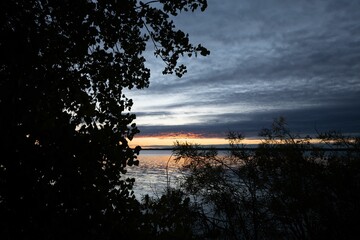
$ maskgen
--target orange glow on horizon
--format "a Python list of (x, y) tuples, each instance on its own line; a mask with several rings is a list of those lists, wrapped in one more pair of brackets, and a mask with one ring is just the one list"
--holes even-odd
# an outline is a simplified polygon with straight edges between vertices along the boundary
[[(129, 146), (133, 148), (137, 146), (140, 146), (145, 149), (148, 148), (156, 148), (173, 147), (175, 142), (185, 143), (186, 142), (194, 144), (197, 144), (205, 146), (211, 146), (215, 147), (220, 145), (223, 147), (227, 147), (229, 143), (228, 139), (216, 137), (207, 137), (203, 135), (199, 134), (191, 133), (166, 133), (168, 134), (163, 134), (146, 136), (142, 136), (136, 137), (131, 141), (129, 141)], [(264, 139), (244, 139), (240, 142), (245, 145), (251, 144), (256, 145), (264, 142)], [(313, 144), (319, 143), (322, 141), (319, 139), (311, 139), (309, 142)]]
[[(156, 136), (136, 137), (131, 141), (129, 143), (130, 147), (140, 146), (144, 148), (155, 147), (172, 147), (176, 141), (181, 142), (186, 142), (195, 144), (211, 146), (222, 145), (228, 145), (229, 141), (225, 138), (211, 137), (202, 137), (202, 135), (196, 134), (192, 134), (180, 134), (176, 135), (170, 134), (163, 134)], [(245, 139), (241, 142), (244, 144), (259, 144), (261, 141), (258, 139)]]

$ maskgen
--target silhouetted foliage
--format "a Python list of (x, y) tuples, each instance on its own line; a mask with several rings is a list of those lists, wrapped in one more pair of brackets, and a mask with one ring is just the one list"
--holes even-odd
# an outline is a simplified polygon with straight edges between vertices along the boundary
[(263, 142), (255, 150), (248, 150), (241, 144), (242, 134), (230, 133), (228, 137), (231, 149), (228, 155), (220, 156), (213, 150), (208, 151), (195, 145), (177, 143), (174, 150), (176, 156), (175, 160), (185, 159), (189, 171), (185, 176), (182, 190), (193, 197), (193, 203), (201, 210), (197, 216), (202, 216), (202, 224), (203, 234), (215, 239), (357, 239), (360, 235), (357, 219), (360, 213), (360, 139), (356, 137), (347, 137), (335, 132), (320, 133), (317, 138), (320, 142), (316, 144), (312, 143), (310, 137), (302, 137), (290, 132), (283, 117), (273, 122), (272, 128), (262, 130), (259, 135), (263, 137)]
[(195, 206), (191, 204), (189, 197), (184, 194), (180, 189), (169, 189), (161, 197), (157, 198), (151, 198), (147, 195), (144, 196), (142, 203), (142, 208), (145, 226), (142, 228), (148, 232), (148, 236), (152, 236), (155, 239), (195, 239), (199, 237), (197, 230), (199, 230), (197, 221), (199, 220), (198, 211)]
[(170, 16), (183, 11), (207, 8), (206, 0), (162, 0), (145, 3), (135, 0), (67, 0), (63, 1), (41, 0), (14, 0), (0, 2), (0, 148), (1, 152), (0, 171), (0, 239), (13, 239), (37, 237), (41, 239), (64, 239), (68, 237), (83, 239), (104, 239), (133, 236), (141, 229), (139, 204), (134, 198), (132, 191), (133, 179), (125, 179), (122, 174), (126, 172), (126, 165), (138, 164), (137, 157), (141, 147), (129, 148), (128, 143), (138, 131), (134, 121), (135, 115), (131, 114), (132, 101), (123, 94), (124, 89), (148, 87), (150, 72), (145, 66), (144, 52), (149, 41), (154, 44), (155, 55), (162, 58), (166, 64), (164, 74), (174, 73), (179, 76), (186, 72), (185, 66), (176, 64), (179, 56), (196, 54), (209, 55), (208, 50), (200, 45), (194, 46), (189, 43), (188, 35), (175, 28)]

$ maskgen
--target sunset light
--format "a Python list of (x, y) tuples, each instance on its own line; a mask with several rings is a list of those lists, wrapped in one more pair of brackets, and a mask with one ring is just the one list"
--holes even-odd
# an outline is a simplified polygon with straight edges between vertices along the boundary
[[(202, 146), (211, 147), (209, 146), (216, 147), (227, 147), (229, 143), (227, 139), (223, 138), (215, 137), (203, 137), (202, 135), (193, 133), (181, 133), (177, 134), (175, 133), (172, 133), (164, 135), (166, 134), (140, 137), (135, 137), (129, 144), (131, 147), (140, 146), (144, 149), (151, 148), (169, 148), (173, 146), (175, 142), (185, 143), (185, 142), (194, 144), (198, 144)], [(245, 144), (259, 144), (261, 141), (258, 139), (244, 139), (242, 143)]]

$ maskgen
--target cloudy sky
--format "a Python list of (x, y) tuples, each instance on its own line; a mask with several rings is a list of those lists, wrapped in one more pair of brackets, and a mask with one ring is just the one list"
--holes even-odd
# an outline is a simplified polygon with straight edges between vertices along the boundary
[(150, 56), (147, 61), (152, 73), (150, 87), (144, 90), (132, 91), (128, 94), (134, 101), (133, 112), (137, 114), (137, 123), (141, 131), (140, 136), (154, 136), (178, 133), (192, 133), (207, 137), (225, 137), (229, 130), (242, 132), (248, 137), (255, 137), (261, 128), (269, 127), (274, 118), (281, 116), (286, 118), (290, 128), (299, 133), (309, 134), (314, 133), (316, 129), (321, 131), (335, 129), (347, 133), (360, 133), (360, 0), (354, 0), (231, 0), (208, 0), (208, 7), (206, 11), (183, 15), (176, 18), (175, 22), (179, 28), (190, 34), (190, 40), (194, 43), (201, 43), (211, 51), (210, 56), (182, 60), (188, 65), (188, 73), (181, 78), (161, 74), (164, 63)]

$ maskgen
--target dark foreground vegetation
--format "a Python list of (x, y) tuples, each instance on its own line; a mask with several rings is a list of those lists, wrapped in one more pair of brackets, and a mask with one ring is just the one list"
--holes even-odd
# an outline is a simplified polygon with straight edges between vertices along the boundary
[(206, 10), (207, 0), (164, 0), (143, 2), (135, 0), (15, 0), (0, 2), (0, 239), (251, 239), (350, 239), (358, 236), (359, 196), (359, 140), (331, 133), (318, 136), (329, 147), (343, 150), (330, 152), (308, 143), (308, 139), (298, 140), (287, 131), (282, 121), (274, 123), (274, 128), (263, 132), (264, 142), (256, 151), (248, 151), (239, 145), (240, 136), (229, 134), (231, 151), (227, 158), (217, 156), (215, 150), (203, 150), (191, 145), (178, 145), (175, 149), (176, 157), (186, 159), (188, 172), (181, 188), (166, 190), (164, 195), (157, 199), (145, 197), (141, 203), (135, 199), (132, 189), (135, 179), (126, 178), (126, 167), (139, 164), (137, 157), (141, 147), (131, 148), (128, 143), (139, 131), (134, 123), (135, 115), (130, 113), (133, 102), (124, 95), (124, 89), (145, 88), (149, 85), (150, 71), (145, 65), (144, 53), (150, 42), (156, 56), (164, 61), (164, 74), (175, 74), (181, 77), (186, 71), (186, 67), (177, 63), (180, 56), (208, 55), (209, 51), (201, 45), (192, 45), (187, 34), (175, 28), (172, 18), (183, 11)]
[[(231, 150), (227, 156), (218, 156), (216, 150), (202, 150), (199, 146), (186, 144), (177, 144), (174, 151), (177, 160), (184, 159), (187, 171), (180, 188), (168, 190), (167, 194), (154, 202), (166, 204), (161, 208), (169, 208), (166, 214), (182, 212), (178, 218), (170, 214), (171, 218), (164, 217), (164, 222), (170, 222), (174, 219), (184, 219), (183, 214), (189, 213), (182, 224), (190, 224), (189, 229), (194, 237), (214, 239), (357, 239), (360, 235), (360, 231), (358, 217), (360, 213), (360, 139), (355, 137), (347, 137), (335, 132), (319, 134), (320, 144), (312, 144), (310, 137), (302, 138), (291, 133), (287, 128), (284, 120), (280, 118), (274, 122), (272, 128), (262, 130), (260, 134), (263, 138), (263, 142), (253, 151), (248, 150), (241, 144), (242, 136), (234, 133), (228, 134)], [(186, 208), (182, 211), (176, 211), (176, 208)]]
[(208, 55), (209, 51), (201, 45), (192, 45), (187, 34), (176, 28), (172, 18), (183, 11), (205, 10), (207, 6), (206, 0), (168, 0), (150, 1), (128, 0), (0, 0), (0, 216), (0, 239), (104, 239), (135, 238), (144, 235), (148, 236), (147, 226), (141, 218), (141, 209), (132, 192), (134, 179), (128, 179), (125, 174), (127, 166), (136, 165), (140, 147), (130, 148), (128, 143), (139, 131), (134, 121), (135, 115), (130, 112), (133, 102), (125, 96), (124, 91), (134, 88), (142, 89), (149, 85), (150, 71), (145, 65), (144, 51), (150, 46), (150, 51), (164, 62), (164, 74), (175, 74), (180, 77), (186, 72), (186, 66), (177, 63), (180, 56)]

